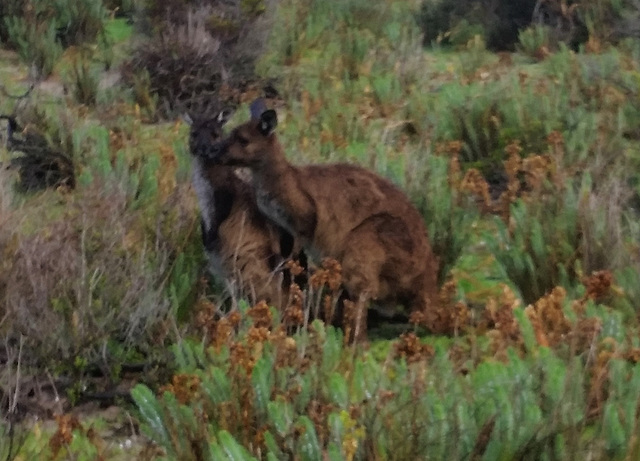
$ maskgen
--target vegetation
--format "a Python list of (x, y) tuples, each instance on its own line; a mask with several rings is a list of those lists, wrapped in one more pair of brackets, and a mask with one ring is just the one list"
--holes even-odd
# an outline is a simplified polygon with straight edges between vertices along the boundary
[[(0, 4), (0, 113), (14, 117), (16, 128), (2, 118), (0, 201), (0, 459), (310, 459), (350, 460), (459, 459), (635, 459), (639, 457), (640, 349), (638, 317), (640, 293), (640, 37), (629, 18), (638, 18), (637, 1), (544, 2), (548, 10), (521, 23), (505, 8), (493, 13), (510, 29), (509, 43), (485, 24), (474, 24), (466, 14), (485, 2), (325, 0), (236, 1), (210, 15), (217, 2), (82, 2), (14, 0)], [(187, 127), (175, 117), (184, 109), (208, 111), (211, 106), (235, 106), (244, 121), (247, 102), (264, 93), (280, 108), (279, 136), (293, 162), (353, 161), (376, 171), (403, 187), (424, 216), (440, 264), (439, 335), (425, 331), (420, 318), (370, 331), (368, 345), (345, 346), (342, 331), (309, 317), (337, 297), (341, 269), (326, 261), (283, 312), (235, 299), (229, 309), (218, 286), (205, 273), (196, 202), (190, 187)], [(164, 6), (186, 5), (185, 16), (168, 18)], [(112, 413), (96, 410), (96, 402), (119, 407)]]

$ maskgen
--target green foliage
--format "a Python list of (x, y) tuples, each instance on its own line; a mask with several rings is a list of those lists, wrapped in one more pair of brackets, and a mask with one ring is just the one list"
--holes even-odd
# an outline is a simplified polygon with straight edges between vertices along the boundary
[(53, 0), (52, 10), (53, 14), (49, 20), (53, 21), (57, 27), (57, 36), (63, 46), (68, 47), (74, 45), (79, 45), (87, 42), (92, 43), (96, 41), (105, 31), (105, 25), (108, 15), (107, 11), (103, 4), (102, 0)]
[(550, 28), (544, 25), (535, 25), (520, 31), (519, 36), (519, 42), (517, 47), (519, 51), (532, 57), (537, 58), (544, 57), (544, 54), (549, 52), (551, 47)]
[[(352, 459), (635, 459), (640, 449), (637, 442), (639, 373), (636, 317), (639, 295), (637, 203), (640, 195), (640, 67), (640, 48), (632, 39), (611, 50), (589, 42), (599, 54), (574, 53), (562, 45), (538, 63), (520, 55), (490, 54), (492, 30), (478, 13), (486, 3), (478, 1), (443, 29), (437, 17), (432, 26), (460, 49), (423, 52), (419, 27), (411, 21), (410, 2), (282, 0), (277, 6), (267, 52), (259, 66), (260, 74), (273, 80), (286, 108), (281, 110), (281, 142), (294, 163), (347, 160), (375, 169), (405, 189), (424, 216), (435, 252), (441, 259), (440, 280), (451, 279), (454, 301), (468, 304), (471, 320), (456, 336), (372, 342), (369, 348), (345, 347), (341, 331), (318, 323), (289, 337), (283, 333), (277, 312), (268, 326), (252, 324), (246, 303), (240, 300), (238, 324), (218, 312), (215, 296), (199, 282), (203, 256), (197, 230), (197, 210), (189, 185), (189, 162), (184, 127), (169, 123), (154, 125), (159, 99), (152, 69), (135, 75), (127, 94), (101, 94), (96, 107), (77, 108), (69, 97), (64, 108), (37, 100), (23, 124), (40, 133), (45, 142), (72, 156), (78, 174), (77, 189), (9, 199), (0, 193), (0, 320), (0, 333), (24, 335), (24, 369), (37, 374), (45, 366), (66, 385), (58, 391), (77, 401), (95, 381), (87, 377), (99, 369), (116, 384), (126, 362), (151, 362), (179, 334), (172, 349), (177, 375), (157, 393), (152, 391), (155, 372), (145, 375), (132, 394), (140, 413), (141, 430), (161, 448), (165, 459)], [(262, 15), (262, 2), (237, 1), (235, 12), (208, 19), (201, 29), (217, 40), (236, 40), (220, 20), (238, 14)], [(59, 456), (77, 459), (107, 457), (87, 431), (77, 430)], [(83, 88), (78, 98), (92, 103), (98, 68), (83, 60), (65, 82), (70, 89)], [(20, 459), (53, 458), (48, 436), (35, 428), (21, 446)], [(462, 179), (474, 167), (482, 173), (490, 189), (490, 202), (480, 208)], [(546, 40), (542, 25), (520, 33), (522, 53), (534, 54)], [(201, 304), (211, 305), (214, 312), (201, 341), (188, 322)], [(611, 285), (594, 294), (584, 277), (599, 269), (612, 269)], [(234, 60), (227, 83), (241, 81), (233, 101), (248, 101), (259, 86), (244, 86)], [(119, 18), (99, 40), (127, 43), (130, 31)], [(549, 311), (540, 297), (561, 284), (570, 294)], [(222, 79), (204, 79), (195, 94), (208, 103)], [(508, 179), (505, 163), (519, 144), (520, 167)], [(172, 39), (160, 47), (170, 61), (183, 49)], [(60, 28), (49, 31), (32, 29), (60, 47)], [(13, 381), (1, 378), (0, 398), (13, 395)], [(190, 81), (179, 72), (166, 77), (180, 89)], [(594, 40), (614, 35), (589, 23)], [(2, 99), (5, 114), (26, 104)], [(544, 169), (526, 169), (527, 162), (544, 162)], [(205, 35), (185, 34), (192, 45)], [(0, 459), (7, 446), (0, 430)], [(19, 2), (0, 2), (2, 12)], [(164, 17), (167, 3), (155, 2)], [(417, 354), (407, 344), (425, 346)], [(115, 59), (102, 54), (106, 67)], [(596, 2), (580, 2), (594, 11)], [(517, 191), (499, 198), (512, 185)]]
[(0, 10), (3, 25), (0, 29), (0, 37), (5, 35), (8, 43), (17, 50), (23, 60), (31, 66), (36, 73), (35, 78), (45, 78), (50, 75), (64, 48), (89, 42), (96, 42), (99, 37), (104, 37), (107, 12), (101, 0), (97, 1), (89, 0), (30, 0), (16, 1), (12, 0)]
[[(526, 455), (539, 460), (560, 453), (578, 455), (590, 452), (615, 457), (622, 455), (633, 438), (640, 366), (615, 357), (607, 365), (613, 385), (601, 412), (589, 414), (587, 365), (577, 357), (564, 358), (556, 350), (538, 346), (532, 330), (527, 341), (529, 353), (525, 357), (510, 348), (506, 361), (485, 360), (464, 375), (456, 373), (445, 348), (437, 348), (434, 359), (411, 366), (402, 360), (374, 360), (370, 355), (343, 348), (340, 335), (316, 321), (310, 331), (284, 340), (296, 347), (290, 350), (275, 331), (264, 342), (251, 337), (252, 326), (244, 324), (231, 344), (202, 350), (202, 344), (183, 342), (181, 355), (199, 356), (200, 365), (181, 368), (163, 394), (155, 396), (145, 385), (137, 385), (132, 394), (142, 416), (142, 430), (171, 455), (180, 459), (216, 459), (223, 452), (231, 459), (249, 459), (259, 455), (268, 459), (290, 458), (315, 460), (327, 455), (331, 459), (422, 459), (426, 457), (464, 459), (480, 448), (486, 460), (513, 459)], [(425, 366), (437, 380), (423, 381), (421, 368)], [(233, 362), (234, 351), (244, 349), (243, 362)], [(532, 329), (524, 313), (519, 319), (520, 326)], [(241, 422), (250, 417), (252, 429)], [(326, 345), (325, 353), (316, 346)]]
[(589, 35), (599, 41), (613, 43), (617, 43), (622, 39), (631, 37), (636, 38), (640, 38), (640, 32), (636, 26), (637, 20), (640, 16), (640, 6), (635, 2), (631, 0), (589, 0), (578, 3), (577, 14), (581, 23), (585, 25)]
[(57, 40), (57, 31), (55, 22), (43, 23), (37, 24), (19, 16), (10, 16), (4, 18), (6, 25), (10, 43), (14, 46), (23, 60), (30, 65), (35, 73), (34, 77), (38, 78), (40, 77), (45, 78), (51, 74), (56, 63), (62, 54), (63, 48)]
[(26, 1), (24, 0), (7, 0), (0, 3), (0, 18), (3, 18), (0, 21), (0, 42), (8, 42), (11, 35), (8, 30), (8, 23), (7, 19), (11, 17), (21, 17)]
[(68, 84), (72, 89), (72, 93), (76, 101), (80, 104), (91, 106), (95, 105), (97, 101), (99, 84), (99, 78), (95, 70), (92, 66), (90, 61), (85, 56), (76, 60), (72, 65), (71, 69), (66, 77)]
[(509, 278), (518, 288), (525, 302), (530, 303), (540, 298), (554, 287), (560, 285), (566, 286), (579, 268), (578, 264), (579, 258), (577, 251), (580, 245), (580, 231), (578, 217), (578, 193), (569, 186), (561, 196), (548, 198), (538, 202), (530, 203), (519, 200), (511, 205), (509, 226), (497, 217), (495, 223), (498, 231), (487, 235), (487, 243)]
[[(13, 415), (4, 414), (5, 411), (3, 407), (0, 417), (0, 459), (5, 460), (10, 460), (15, 459), (17, 454), (23, 446), (27, 437), (27, 432), (24, 427), (12, 420), (17, 418)], [(0, 379), (6, 378), (9, 376), (0, 376)], [(9, 402), (2, 401), (3, 406)]]
[(467, 245), (469, 245), (471, 236), (474, 231), (474, 224), (479, 216), (475, 207), (471, 206), (466, 206), (460, 192), (453, 187), (450, 182), (450, 165), (447, 158), (431, 154), (425, 156), (426, 160), (422, 167), (423, 177), (417, 180), (411, 191), (412, 197), (418, 208), (424, 216), (429, 232), (429, 236), (434, 252), (440, 259), (440, 266), (439, 281), (444, 281)]

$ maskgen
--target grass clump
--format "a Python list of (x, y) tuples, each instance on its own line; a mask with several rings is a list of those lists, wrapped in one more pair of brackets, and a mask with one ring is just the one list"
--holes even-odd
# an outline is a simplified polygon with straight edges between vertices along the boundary
[(96, 42), (98, 38), (104, 34), (108, 12), (101, 1), (83, 0), (78, 1), (56, 0), (52, 2), (40, 0), (24, 0), (20, 2), (12, 1), (4, 7), (3, 26), (0, 35), (4, 35), (7, 43), (17, 50), (24, 61), (31, 66), (34, 79), (46, 78), (51, 74), (64, 49), (74, 45), (78, 45), (88, 42)]
[[(162, 356), (158, 349), (167, 339), (170, 324), (189, 302), (195, 288), (201, 260), (195, 252), (198, 247), (197, 224), (194, 207), (184, 186), (177, 187), (174, 175), (181, 174), (173, 148), (149, 146), (149, 134), (146, 141), (149, 151), (143, 149), (143, 160), (132, 158), (132, 149), (122, 145), (115, 151), (106, 129), (89, 124), (78, 128), (78, 121), (74, 120), (74, 129), (70, 134), (74, 158), (80, 163), (76, 189), (81, 194), (62, 189), (30, 197), (28, 207), (17, 207), (8, 214), (6, 229), (13, 229), (2, 237), (1, 318), (12, 318), (11, 322), (3, 327), (2, 334), (9, 342), (22, 338), (25, 369), (47, 369), (55, 371), (57, 392), (72, 402), (82, 401), (87, 393), (108, 391), (125, 366), (147, 360), (151, 362)], [(97, 374), (107, 380), (95, 385), (87, 380)]]

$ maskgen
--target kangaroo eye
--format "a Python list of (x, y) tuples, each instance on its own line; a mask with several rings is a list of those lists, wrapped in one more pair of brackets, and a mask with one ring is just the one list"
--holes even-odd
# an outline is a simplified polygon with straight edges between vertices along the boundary
[(237, 139), (241, 146), (246, 146), (249, 144), (249, 140), (246, 138), (242, 136), (238, 135), (237, 138)]

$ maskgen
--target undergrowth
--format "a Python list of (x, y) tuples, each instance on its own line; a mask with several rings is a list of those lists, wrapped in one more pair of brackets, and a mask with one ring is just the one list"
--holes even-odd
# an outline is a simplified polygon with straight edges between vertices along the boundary
[[(76, 403), (107, 392), (109, 403), (128, 397), (127, 370), (139, 369), (132, 394), (141, 429), (156, 447), (139, 453), (138, 459), (636, 459), (640, 454), (637, 437), (640, 379), (637, 320), (640, 279), (640, 151), (640, 45), (631, 29), (616, 33), (634, 9), (629, 3), (583, 2), (574, 11), (589, 35), (573, 39), (540, 23), (516, 35), (518, 53), (491, 53), (492, 43), (470, 24), (442, 34), (458, 46), (455, 52), (437, 43), (425, 52), (421, 28), (414, 20), (421, 2), (347, 0), (331, 5), (324, 1), (226, 2), (229, 10), (212, 8), (190, 5), (181, 17), (165, 22), (167, 5), (153, 1), (146, 13), (127, 2), (109, 2), (110, 7), (122, 7), (146, 36), (135, 36), (136, 49), (119, 84), (107, 89), (100, 85), (102, 69), (114, 69), (121, 57), (106, 53), (110, 39), (131, 43), (119, 19), (105, 21), (108, 40), (82, 32), (102, 11), (68, 10), (64, 29), (46, 25), (43, 16), (21, 17), (12, 1), (0, 36), (42, 75), (61, 77), (68, 93), (57, 97), (37, 89), (27, 98), (2, 98), (0, 108), (21, 122), (15, 141), (22, 149), (0, 151), (0, 335), (0, 456), (99, 458), (109, 452), (99, 431), (67, 412)], [(239, 107), (268, 90), (281, 118), (281, 142), (293, 163), (348, 161), (376, 170), (403, 188), (422, 213), (440, 266), (441, 295), (437, 304), (443, 334), (427, 334), (417, 325), (400, 325), (391, 342), (371, 336), (368, 347), (345, 347), (341, 330), (308, 320), (328, 298), (312, 287), (297, 292), (302, 308), (282, 312), (234, 299), (235, 310), (222, 309), (216, 287), (205, 276), (195, 200), (189, 186), (188, 130), (173, 116), (190, 104), (203, 108), (223, 102)], [(73, 183), (59, 181), (25, 191), (16, 186), (26, 177), (15, 165), (29, 138), (68, 158)], [(23, 426), (7, 456), (10, 422), (30, 412), (58, 416), (53, 434)], [(57, 403), (44, 411), (31, 397), (39, 392)], [(21, 87), (21, 79), (4, 78), (2, 93)], [(611, 22), (595, 22), (599, 4)], [(87, 44), (63, 51), (75, 38)], [(147, 14), (150, 26), (137, 22)]]

